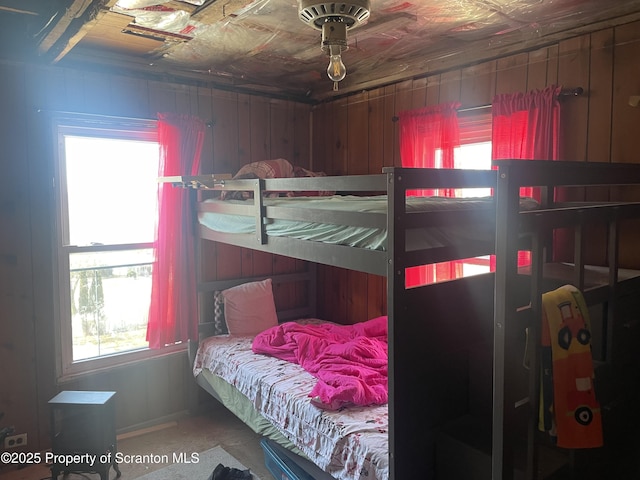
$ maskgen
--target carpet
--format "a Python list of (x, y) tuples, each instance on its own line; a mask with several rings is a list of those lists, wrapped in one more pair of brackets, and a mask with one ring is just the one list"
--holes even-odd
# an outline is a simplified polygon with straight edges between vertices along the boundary
[[(136, 480), (207, 480), (216, 466), (220, 463), (226, 466), (236, 468), (242, 470), (246, 470), (247, 468), (221, 447), (217, 446), (204, 452), (199, 453), (197, 463), (177, 463), (149, 473), (137, 478)], [(253, 480), (260, 480), (254, 473)]]

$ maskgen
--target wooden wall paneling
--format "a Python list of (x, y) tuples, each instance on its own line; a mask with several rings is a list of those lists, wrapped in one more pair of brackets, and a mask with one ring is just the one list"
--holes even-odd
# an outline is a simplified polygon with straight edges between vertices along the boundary
[[(611, 162), (611, 130), (612, 114), (614, 33), (612, 28), (593, 33), (591, 37), (589, 85), (588, 89), (589, 111), (587, 131), (587, 161), (600, 162)], [(592, 187), (586, 193), (586, 200), (609, 200), (609, 188)]]
[(459, 101), (461, 94), (461, 71), (457, 69), (440, 74), (439, 104)]
[[(199, 116), (199, 105), (200, 101), (199, 94), (200, 89), (196, 86), (190, 85), (188, 88), (188, 96), (190, 105), (189, 109), (189, 113), (195, 116)], [(201, 118), (205, 123), (209, 122), (210, 118)]]
[(396, 115), (395, 98), (395, 87), (392, 85), (384, 87), (384, 108), (383, 121), (384, 131), (383, 129), (384, 143), (383, 148), (384, 154), (382, 160), (383, 166), (394, 166), (396, 157), (399, 163), (398, 122), (394, 120)]
[(98, 113), (106, 115), (117, 115), (121, 113), (117, 111), (118, 102), (113, 102), (111, 86), (111, 81), (117, 76), (91, 71), (85, 71), (82, 75), (82, 80), (84, 84), (84, 92), (86, 105), (90, 113)]
[[(148, 376), (148, 372), (146, 366), (149, 361), (136, 363), (112, 370), (107, 374), (111, 379), (112, 387), (117, 392), (116, 409), (116, 423), (121, 429), (126, 427), (144, 423), (151, 419), (148, 414), (147, 392), (150, 386)], [(92, 384), (86, 384), (80, 389), (107, 389), (94, 383)], [(92, 376), (83, 377), (84, 382), (89, 382)], [(168, 383), (165, 379), (164, 386)]]
[(310, 111), (311, 132), (310, 136), (311, 152), (310, 166), (311, 170), (324, 172), (330, 174), (329, 164), (330, 136), (331, 127), (329, 122), (332, 105), (331, 103), (322, 103), (311, 108)]
[[(615, 28), (615, 41), (612, 110), (612, 147), (611, 154), (612, 162), (635, 163), (640, 163), (636, 138), (640, 121), (640, 107), (630, 107), (629, 102), (629, 96), (640, 95), (640, 42), (640, 22), (635, 22)], [(621, 229), (621, 235), (624, 239), (620, 249), (620, 265), (629, 268), (640, 268), (640, 252), (637, 247), (640, 242), (640, 222), (626, 222)], [(640, 200), (640, 193), (636, 188), (629, 187), (616, 189), (611, 192), (611, 200)]]
[(175, 106), (173, 110), (175, 113), (183, 115), (191, 115), (197, 113), (197, 98), (195, 98), (195, 94), (197, 94), (197, 89), (192, 90), (191, 85), (171, 84), (167, 86), (173, 93), (175, 100)]
[[(561, 98), (562, 105), (560, 154), (561, 159), (575, 161), (586, 161), (588, 112), (589, 104), (587, 95)], [(561, 60), (558, 73), (558, 80), (560, 85), (566, 88), (584, 87), (588, 95), (589, 83), (590, 59), (590, 35), (579, 36), (559, 43), (559, 52)], [(583, 198), (583, 194), (574, 194), (570, 197), (577, 200)]]
[[(254, 112), (252, 98), (250, 95), (242, 94), (238, 94), (237, 100), (238, 130), (238, 144), (237, 148), (238, 156), (238, 162), (240, 166), (259, 160), (264, 160), (268, 157), (258, 158), (253, 159), (253, 133), (262, 131), (262, 135), (268, 134), (268, 108), (261, 109), (267, 119), (267, 121), (255, 127), (252, 121)], [(248, 277), (253, 275), (253, 253), (252, 249), (240, 248), (241, 262), (241, 273), (243, 277)], [(260, 149), (256, 148), (255, 152), (258, 153)], [(259, 110), (255, 108), (255, 113), (257, 114)], [(264, 105), (263, 101), (260, 105)], [(260, 117), (256, 115), (256, 118)]]
[[(312, 134), (311, 139), (313, 156), (312, 161), (312, 170), (324, 172), (328, 175), (336, 175), (334, 163), (334, 159), (338, 150), (337, 145), (340, 137), (335, 138), (338, 133), (334, 120), (335, 102), (328, 102), (314, 106), (311, 110), (312, 120)], [(329, 287), (333, 282), (334, 268), (324, 265), (317, 265), (317, 284), (316, 288), (317, 308), (317, 317), (325, 319), (331, 319), (334, 306), (333, 298)]]
[(522, 53), (498, 59), (496, 63), (497, 72), (496, 77), (496, 94), (500, 94), (521, 92), (525, 92), (527, 87), (527, 76), (528, 54)]
[(294, 155), (294, 126), (293, 103), (289, 101), (277, 100), (270, 101), (270, 116), (269, 120), (271, 144), (269, 158), (275, 159), (278, 158), (283, 158), (291, 162)]
[[(328, 160), (326, 173), (330, 175), (346, 175), (348, 171), (347, 157), (348, 151), (348, 134), (349, 116), (348, 101), (346, 97), (332, 101), (330, 116), (327, 120), (329, 125), (328, 129), (327, 146)], [(330, 288), (325, 297), (328, 304), (324, 306), (324, 313), (327, 319), (339, 322), (344, 321), (346, 314), (346, 294), (348, 287), (347, 275), (344, 269), (332, 267), (324, 267), (323, 288)]]
[[(0, 271), (0, 302), (2, 313), (0, 317), (0, 363), (4, 368), (0, 368), (0, 410), (5, 413), (2, 425), (13, 425), (18, 433), (26, 433), (37, 442), (38, 434), (38, 416), (31, 413), (37, 410), (37, 387), (38, 369), (34, 338), (34, 293), (32, 289), (31, 224), (29, 206), (29, 165), (22, 160), (25, 156), (26, 145), (24, 133), (26, 129), (25, 92), (25, 70), (0, 63), (0, 83), (3, 87), (0, 91), (0, 139), (3, 151), (1, 158), (2, 174), (0, 181)], [(5, 368), (16, 364), (20, 368)]]
[(242, 277), (242, 248), (222, 243), (218, 243), (216, 246), (216, 279), (230, 279)]
[(468, 67), (461, 69), (461, 81), (460, 96), (461, 108), (469, 108), (490, 105), (495, 95), (496, 75), (496, 61), (490, 61)]
[[(588, 109), (588, 98), (586, 94), (581, 96), (559, 98), (562, 106), (560, 132), (560, 160), (586, 161), (586, 148)], [(558, 74), (558, 84), (566, 88), (584, 87), (588, 93), (589, 83), (589, 59), (590, 38), (588, 34), (558, 43), (560, 59)], [(556, 199), (562, 201), (580, 201), (585, 199), (585, 188), (560, 188), (556, 193)], [(556, 233), (556, 243), (571, 246), (566, 253), (570, 254), (569, 260), (573, 259), (573, 241), (574, 235), (572, 229), (559, 229)], [(558, 259), (567, 257), (562, 254)]]
[(147, 384), (145, 391), (145, 396), (142, 400), (147, 406), (145, 413), (146, 418), (143, 420), (157, 419), (167, 415), (167, 409), (168, 399), (172, 389), (175, 388), (170, 381), (168, 373), (169, 357), (164, 356), (145, 361), (145, 380)]
[(103, 390), (107, 391), (111, 390), (116, 391), (114, 379), (115, 376), (113, 372), (106, 371), (102, 372), (97, 372), (93, 374), (74, 378), (65, 382), (60, 384), (60, 390)]
[(252, 258), (252, 275), (257, 276), (270, 275), (273, 271), (273, 255), (268, 253), (258, 251), (254, 251)]
[(179, 85), (175, 87), (175, 96), (176, 102), (175, 111), (176, 113), (190, 115), (196, 112), (196, 106), (191, 97), (191, 87), (186, 85)]
[[(274, 284), (273, 287), (274, 296), (278, 305), (282, 308), (293, 308), (298, 302), (296, 295), (296, 288), (290, 284)], [(293, 258), (277, 255), (273, 255), (273, 273), (275, 274), (292, 273), (296, 271), (297, 263), (296, 265), (297, 260)]]
[(254, 268), (253, 261), (253, 250), (246, 248), (240, 248), (241, 262), (241, 273), (242, 277), (249, 277), (253, 275)]
[(384, 89), (376, 89), (369, 92), (367, 105), (368, 113), (368, 133), (367, 137), (368, 145), (368, 168), (367, 173), (372, 174), (377, 174), (381, 173), (386, 155), (385, 148), (385, 142), (388, 137), (384, 129), (390, 130), (391, 123), (389, 119), (385, 117), (385, 107)]
[[(26, 161), (29, 167), (29, 214), (31, 222), (30, 236), (23, 239), (25, 245), (30, 244), (32, 265), (38, 265), (38, 274), (33, 276), (32, 292), (33, 298), (33, 320), (35, 324), (35, 338), (28, 340), (35, 344), (37, 370), (37, 382), (29, 386), (37, 398), (29, 397), (22, 398), (20, 407), (29, 415), (37, 417), (38, 433), (32, 437), (36, 442), (30, 442), (29, 449), (49, 446), (48, 400), (56, 394), (56, 344), (52, 339), (58, 338), (55, 329), (53, 305), (55, 305), (54, 296), (52, 237), (54, 221), (52, 186), (54, 142), (51, 133), (50, 114), (37, 112), (39, 108), (45, 111), (65, 111), (67, 107), (65, 80), (65, 72), (60, 69), (51, 69), (34, 66), (24, 66), (24, 71), (26, 123), (25, 133), (30, 131), (32, 135), (20, 136), (26, 143)], [(16, 367), (19, 372), (22, 367), (19, 363)], [(12, 159), (12, 161), (24, 161), (21, 159)], [(35, 400), (38, 406), (33, 409)], [(25, 344), (20, 348), (28, 348)]]
[(239, 135), (238, 130), (238, 113), (237, 109), (238, 97), (236, 93), (221, 91), (215, 91), (212, 100), (212, 105), (213, 121), (215, 125), (213, 132), (213, 144), (214, 148), (213, 155), (215, 172), (235, 174), (241, 166), (238, 156)]
[(328, 278), (329, 271), (329, 267), (319, 264), (318, 263), (316, 273), (316, 317), (323, 319), (331, 318), (328, 315), (328, 288), (325, 287), (331, 282)]
[(547, 47), (548, 54), (547, 65), (547, 81), (546, 85), (554, 85), (558, 84), (558, 73), (560, 61), (559, 48), (557, 44)]
[[(611, 107), (613, 83), (613, 48), (614, 34), (613, 29), (607, 29), (591, 34), (589, 85), (584, 86), (588, 100), (588, 117), (586, 141), (586, 161), (610, 162), (611, 140)], [(606, 265), (607, 225), (590, 225), (588, 233), (589, 242), (585, 245), (587, 263), (598, 265)], [(585, 195), (585, 200), (609, 200), (609, 189), (605, 187), (593, 187), (586, 190)]]
[(437, 105), (440, 101), (441, 75), (434, 75), (426, 78), (427, 81), (426, 86), (426, 90), (425, 105)]
[[(293, 156), (294, 146), (293, 136), (295, 131), (294, 126), (293, 103), (286, 101), (275, 101), (270, 103), (271, 158), (284, 158), (290, 161)], [(274, 294), (281, 301), (284, 308), (293, 308), (297, 301), (296, 297), (297, 293), (295, 286), (287, 285), (276, 285), (274, 288)], [(297, 260), (293, 258), (276, 255), (272, 255), (271, 263), (273, 274), (286, 273), (292, 273), (296, 271), (297, 264)]]
[(411, 103), (413, 108), (417, 109), (423, 107), (427, 104), (427, 87), (428, 77), (421, 77), (423, 78), (414, 79), (412, 82), (412, 99)]
[(347, 286), (348, 282), (347, 270), (336, 267), (322, 267), (326, 269), (324, 279), (324, 283), (323, 287), (326, 291), (324, 297), (326, 300), (326, 305), (323, 306), (327, 316), (326, 319), (340, 323), (348, 323), (347, 306), (348, 290)]
[(612, 162), (639, 163), (637, 143), (634, 139), (637, 135), (640, 116), (640, 107), (630, 107), (629, 102), (629, 96), (640, 95), (640, 21), (620, 26), (615, 28), (615, 41), (612, 107)]
[(368, 282), (370, 275), (365, 273), (349, 270), (347, 273), (347, 280), (348, 284), (347, 297), (346, 322), (350, 324), (364, 321), (368, 319), (368, 295), (369, 291)]
[[(188, 373), (188, 367), (185, 366), (184, 371), (179, 373), (177, 378), (170, 375), (176, 373), (171, 367), (178, 355), (166, 355), (145, 361), (144, 365), (145, 379), (146, 383), (145, 396), (142, 400), (147, 406), (145, 413), (146, 419), (143, 421), (149, 421), (165, 417), (172, 413), (177, 412), (185, 408), (186, 402), (176, 406), (176, 392), (179, 388), (183, 391), (186, 386), (182, 380)], [(180, 354), (186, 356), (186, 353)]]
[(346, 173), (350, 175), (359, 175), (369, 173), (369, 123), (368, 92), (364, 92), (348, 97), (348, 104), (347, 143), (347, 166)]
[(386, 285), (386, 278), (378, 275), (369, 275), (367, 285), (368, 289), (367, 294), (367, 318), (371, 319), (382, 315), (386, 315), (387, 311)]
[(329, 153), (331, 165), (330, 172), (331, 175), (346, 175), (348, 171), (347, 157), (348, 147), (348, 126), (349, 122), (348, 111), (348, 101), (345, 97), (332, 102), (332, 115), (329, 121), (332, 127), (328, 153)]
[[(412, 82), (409, 80), (395, 84), (395, 109), (394, 116), (397, 117), (401, 112), (414, 109), (412, 102)], [(402, 167), (402, 162), (400, 154), (399, 135), (399, 125), (396, 120), (395, 125), (396, 125), (395, 132), (396, 143), (393, 154), (393, 166)]]
[(396, 99), (395, 102), (396, 114), (400, 113), (400, 112), (414, 109), (413, 104), (413, 80), (407, 80), (395, 84), (395, 95)]
[(163, 373), (168, 377), (168, 382), (171, 387), (169, 394), (165, 401), (166, 414), (169, 415), (184, 411), (189, 404), (189, 399), (196, 395), (198, 388), (196, 384), (193, 380), (192, 368), (186, 351), (182, 353), (168, 356), (168, 371)]
[(214, 163), (214, 145), (213, 147), (215, 125), (213, 119), (212, 93), (210, 88), (202, 87), (198, 87), (194, 95), (197, 100), (197, 109), (193, 113), (209, 124), (205, 136), (202, 149), (200, 163), (200, 169), (201, 173), (228, 173), (215, 170)]
[(66, 111), (73, 112), (90, 112), (90, 106), (87, 101), (85, 90), (86, 85), (83, 71), (74, 69), (64, 69), (61, 72), (64, 77), (64, 93), (62, 97), (64, 100)]
[[(561, 104), (559, 150), (560, 159), (574, 161), (586, 161), (586, 143), (588, 108), (588, 95), (574, 96), (559, 98)], [(590, 39), (588, 34), (559, 43), (558, 52), (560, 60), (558, 68), (558, 84), (564, 88), (583, 87), (588, 93), (589, 83), (589, 51)], [(555, 230), (555, 241), (558, 246), (556, 254), (556, 260), (573, 260), (573, 248), (574, 230), (569, 228)], [(556, 201), (580, 201), (585, 199), (585, 188), (561, 188), (556, 191)]]
[[(241, 168), (239, 153), (240, 138), (238, 104), (238, 94), (224, 91), (215, 91), (212, 100), (212, 110), (215, 127), (213, 131), (213, 154), (215, 171), (234, 174)], [(216, 247), (216, 279), (239, 278), (242, 273), (242, 248), (220, 243)]]
[(310, 120), (311, 110), (311, 106), (299, 102), (293, 104), (293, 156), (290, 162), (303, 167), (312, 170), (311, 160), (312, 156), (311, 149), (311, 124)]
[(156, 112), (150, 111), (147, 84), (146, 80), (138, 78), (126, 76), (119, 76), (112, 79), (110, 83), (110, 96), (114, 105), (114, 111), (119, 112), (119, 115), (128, 116), (135, 118), (148, 118), (153, 119), (157, 118)]
[[(348, 97), (347, 152), (347, 173), (351, 175), (369, 174), (369, 114), (368, 101), (369, 97), (367, 91)], [(366, 315), (368, 279), (368, 275), (360, 272), (348, 271), (347, 276), (346, 290), (347, 294), (346, 321), (350, 323), (366, 320)]]
[[(197, 110), (195, 114), (210, 125), (206, 132), (201, 155), (200, 166), (201, 173), (228, 173), (215, 170), (214, 162), (214, 130), (217, 128), (213, 121), (212, 92), (210, 88), (202, 87), (198, 87), (195, 93), (197, 96)], [(207, 241), (200, 241), (198, 250), (199, 274), (201, 280), (208, 281), (216, 279), (217, 262), (216, 255), (217, 250), (215, 242)]]
[[(239, 104), (243, 110), (245, 103), (250, 108), (242, 114), (239, 119), (239, 127), (248, 129), (249, 137), (246, 141), (243, 139), (239, 146), (242, 156), (241, 164), (266, 160), (270, 158), (270, 151), (271, 141), (269, 127), (269, 118), (270, 112), (268, 100), (252, 95), (239, 95)], [(243, 121), (247, 124), (243, 127), (242, 125)]]
[[(294, 284), (295, 294), (295, 303), (292, 307), (298, 308), (308, 306), (316, 294), (311, 294), (311, 285), (306, 282), (297, 282)], [(295, 264), (294, 271), (299, 273), (306, 272), (310, 267), (309, 262), (295, 259)], [(317, 295), (316, 297), (316, 305), (317, 303)]]
[[(166, 112), (176, 112), (176, 98), (175, 91), (168, 85), (158, 81), (149, 81), (147, 85), (149, 98), (149, 108), (153, 117), (156, 113)], [(99, 96), (99, 91), (94, 95)]]
[(547, 87), (547, 76), (549, 52), (547, 47), (529, 52), (529, 57), (527, 73), (527, 91), (537, 90), (541, 90)]
[[(235, 174), (242, 166), (239, 155), (240, 133), (238, 126), (239, 121), (238, 104), (238, 93), (223, 91), (215, 91), (212, 100), (212, 109), (214, 126), (213, 133), (213, 157), (214, 167), (216, 172)], [(220, 243), (216, 245), (216, 278), (220, 280), (240, 277), (242, 273), (242, 248)]]

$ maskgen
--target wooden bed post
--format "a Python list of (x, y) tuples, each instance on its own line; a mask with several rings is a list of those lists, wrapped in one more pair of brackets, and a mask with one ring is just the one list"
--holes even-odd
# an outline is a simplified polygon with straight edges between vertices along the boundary
[(513, 452), (513, 445), (511, 441), (510, 422), (513, 412), (515, 400), (505, 386), (508, 381), (505, 363), (508, 355), (511, 321), (517, 307), (514, 295), (507, 295), (517, 278), (517, 237), (512, 230), (518, 227), (519, 200), (519, 185), (517, 179), (512, 177), (508, 162), (499, 163), (496, 194), (496, 263), (494, 301), (494, 335), (493, 376), (492, 468), (492, 480), (512, 480), (514, 475)]
[(387, 305), (388, 327), (388, 398), (389, 430), (389, 480), (399, 478), (396, 466), (396, 460), (397, 446), (401, 433), (397, 427), (396, 408), (396, 372), (399, 368), (396, 359), (397, 351), (395, 341), (395, 321), (397, 317), (397, 309), (402, 303), (402, 295), (404, 291), (404, 269), (395, 268), (400, 259), (395, 244), (400, 241), (398, 234), (402, 235), (402, 242), (404, 243), (403, 231), (398, 228), (395, 212), (403, 206), (397, 202), (404, 202), (404, 198), (397, 198), (401, 193), (404, 197), (404, 190), (396, 187), (395, 169), (385, 169), (387, 180), (388, 210), (387, 219), (387, 250), (388, 254), (387, 261)]

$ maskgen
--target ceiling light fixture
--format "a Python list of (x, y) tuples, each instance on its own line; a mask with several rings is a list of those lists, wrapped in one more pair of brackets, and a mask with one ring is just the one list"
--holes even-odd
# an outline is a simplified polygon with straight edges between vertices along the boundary
[(346, 68), (342, 60), (342, 52), (348, 50), (347, 39), (347, 31), (364, 22), (370, 16), (370, 0), (352, 0), (344, 2), (326, 2), (315, 0), (299, 0), (299, 19), (305, 23), (322, 32), (321, 48), (324, 53), (329, 56), (329, 64), (327, 70), (328, 77), (334, 82), (334, 90), (338, 90), (338, 83), (346, 77)]

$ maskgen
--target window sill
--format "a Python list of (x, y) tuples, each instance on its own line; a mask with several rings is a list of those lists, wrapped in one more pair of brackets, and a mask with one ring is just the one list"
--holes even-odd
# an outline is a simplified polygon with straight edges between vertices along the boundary
[(76, 380), (85, 376), (101, 373), (124, 366), (164, 356), (177, 354), (186, 353), (187, 349), (187, 342), (170, 346), (160, 349), (144, 349), (97, 358), (77, 361), (65, 368), (63, 373), (57, 379), (57, 384), (59, 385)]

